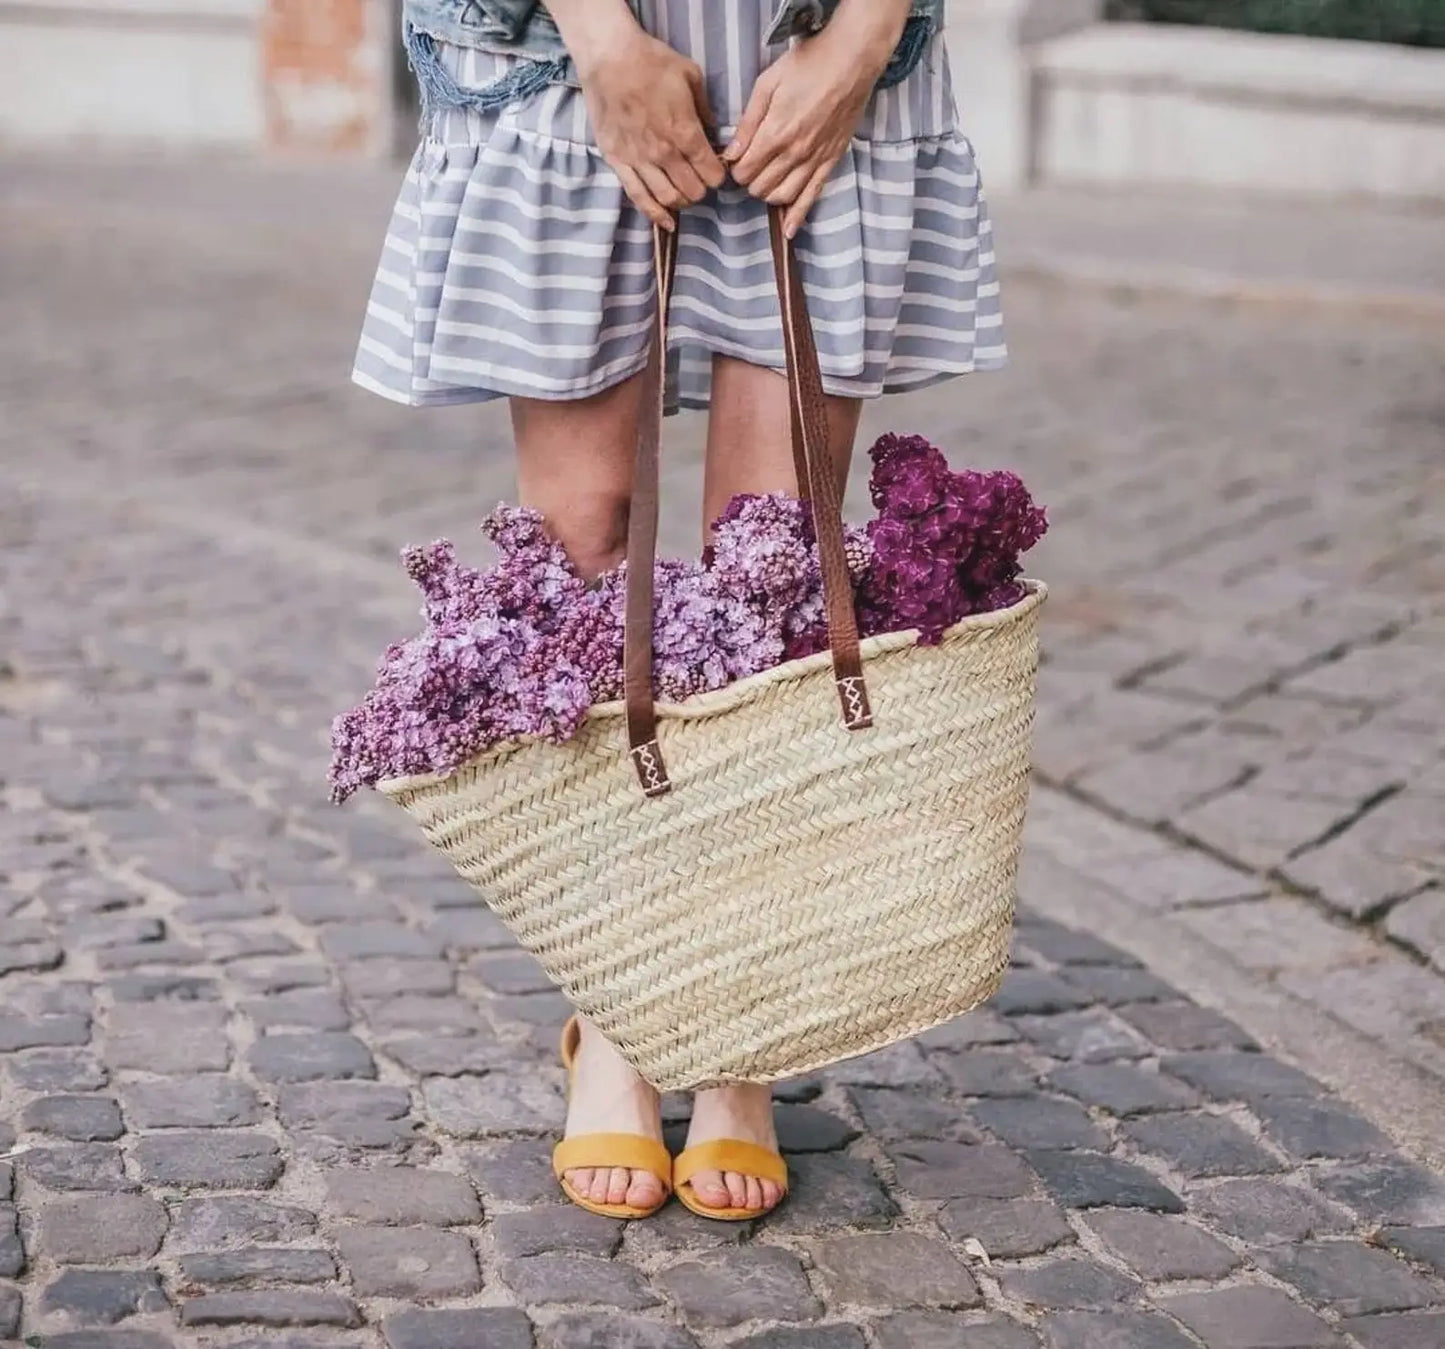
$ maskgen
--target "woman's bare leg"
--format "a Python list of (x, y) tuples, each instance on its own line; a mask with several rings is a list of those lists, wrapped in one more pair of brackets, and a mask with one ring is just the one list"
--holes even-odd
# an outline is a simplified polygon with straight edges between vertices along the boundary
[[(792, 454), (787, 381), (777, 373), (733, 359), (720, 357), (714, 359), (712, 398), (706, 456), (704, 524), (709, 527), (736, 493), (797, 492)], [(692, 1145), (720, 1138), (735, 1138), (772, 1148), (776, 1146), (770, 1088), (765, 1085), (716, 1088), (696, 1093), (687, 1144)], [(764, 1211), (776, 1205), (781, 1196), (775, 1183), (736, 1172), (700, 1172), (691, 1182), (695, 1194), (708, 1206), (748, 1208)], [(845, 484), (861, 409), (859, 400), (829, 397), (830, 444), (840, 487)]]
[[(560, 402), (514, 398), (511, 402), (521, 503), (542, 510), (552, 534), (564, 545), (577, 568), (590, 578), (618, 564), (624, 556), (634, 453), (641, 399), (640, 377), (583, 400)], [(618, 1131), (661, 1139), (659, 1096), (584, 1018), (567, 1116), (566, 1135)], [(660, 1180), (643, 1170), (587, 1168), (567, 1172), (567, 1180), (578, 1193), (595, 1201), (651, 1208), (664, 1197)]]
[[(704, 524), (709, 527), (733, 496), (740, 493), (797, 492), (791, 445), (788, 390), (785, 378), (778, 373), (731, 358), (715, 356), (705, 471)], [(829, 396), (827, 403), (831, 445), (840, 488), (846, 481), (861, 410), (861, 400)]]

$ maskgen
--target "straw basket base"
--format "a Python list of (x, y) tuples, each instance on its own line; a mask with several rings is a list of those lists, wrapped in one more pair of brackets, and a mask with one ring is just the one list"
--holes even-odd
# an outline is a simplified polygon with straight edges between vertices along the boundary
[(446, 777), (393, 779), (378, 788), (406, 809), (583, 1013), (661, 1090), (779, 1080), (877, 1049), (958, 1016), (993, 995), (1007, 967), (1018, 855), (1027, 796), (1041, 584), (1031, 583), (1025, 599), (1010, 609), (966, 620), (929, 648), (904, 632), (863, 643), (875, 725), (852, 734), (841, 727), (828, 655), (805, 658), (676, 706), (659, 705), (659, 737), (674, 780), (669, 795), (646, 800), (632, 775), (620, 706), (596, 707), (576, 737), (562, 746), (531, 741), (492, 749)]

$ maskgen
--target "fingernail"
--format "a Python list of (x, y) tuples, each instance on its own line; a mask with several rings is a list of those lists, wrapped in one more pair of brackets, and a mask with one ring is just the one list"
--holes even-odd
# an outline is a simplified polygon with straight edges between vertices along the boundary
[(788, 223), (785, 227), (785, 235), (790, 240), (794, 239), (798, 231), (798, 226), (794, 223)]
[(739, 157), (740, 151), (738, 144), (733, 142), (723, 149), (720, 157), (727, 162), (733, 162)]

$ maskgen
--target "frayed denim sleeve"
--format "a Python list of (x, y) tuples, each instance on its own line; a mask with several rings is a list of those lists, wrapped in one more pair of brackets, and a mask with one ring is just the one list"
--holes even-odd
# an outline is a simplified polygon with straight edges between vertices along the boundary
[(515, 43), (522, 39), (538, 7), (539, 0), (403, 0), (403, 19), (407, 23), (434, 33), (460, 31), (480, 40)]
[(479, 89), (468, 89), (459, 85), (440, 60), (434, 37), (408, 24), (404, 33), (409, 62), (418, 79), (424, 114), (446, 109), (466, 109), (483, 113), (496, 111), (566, 79), (570, 68), (568, 58), (521, 59), (502, 77)]
[(938, 19), (932, 14), (914, 12), (906, 22), (901, 39), (878, 82), (877, 88), (886, 89), (902, 83), (917, 67), (939, 26)]
[[(878, 83), (877, 88), (886, 89), (901, 83), (916, 69), (929, 43), (942, 26), (946, 0), (914, 0), (901, 38)], [(819, 31), (831, 18), (839, 0), (784, 0), (774, 17), (768, 36), (769, 42), (781, 41), (790, 36), (805, 36)]]

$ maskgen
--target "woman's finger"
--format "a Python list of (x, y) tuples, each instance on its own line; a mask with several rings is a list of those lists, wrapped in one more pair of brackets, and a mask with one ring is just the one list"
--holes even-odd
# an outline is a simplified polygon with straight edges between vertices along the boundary
[[(747, 181), (739, 173), (753, 146), (766, 117), (776, 88), (776, 81), (768, 71), (764, 73), (755, 83), (747, 104), (735, 130), (732, 140), (722, 153), (723, 162), (733, 165), (733, 175), (741, 184)], [(744, 172), (750, 173), (756, 169), (756, 163), (749, 163)]]
[(819, 167), (786, 214), (784, 221), (784, 231), (787, 238), (795, 238), (816, 203), (834, 168), (835, 164), (827, 164)]
[(648, 189), (640, 176), (631, 167), (619, 165), (614, 167), (625, 192), (634, 205), (653, 223), (671, 231), (675, 229), (675, 221), (671, 213), (662, 206)]
[(726, 168), (699, 125), (685, 135), (679, 145), (679, 149), (700, 179), (711, 188), (720, 187), (726, 178)]
[(773, 200), (772, 196), (789, 177), (801, 172), (803, 176), (796, 186), (799, 192), (815, 166), (815, 159), (799, 147), (785, 146), (762, 166), (746, 186), (752, 196), (761, 200)]
[(637, 165), (637, 171), (652, 196), (668, 211), (675, 212), (688, 204), (687, 199), (660, 165), (649, 163)]
[(770, 205), (791, 206), (799, 197), (817, 172), (818, 166), (811, 161), (795, 166), (771, 191), (763, 195), (763, 199)]
[(685, 204), (697, 203), (707, 194), (708, 186), (681, 151), (674, 151), (659, 165), (674, 186), (685, 197)]

